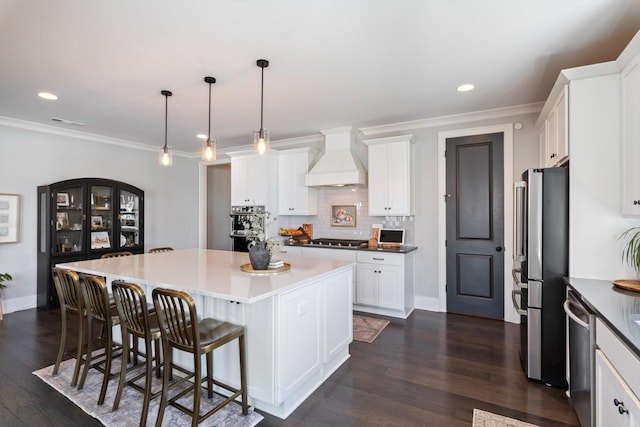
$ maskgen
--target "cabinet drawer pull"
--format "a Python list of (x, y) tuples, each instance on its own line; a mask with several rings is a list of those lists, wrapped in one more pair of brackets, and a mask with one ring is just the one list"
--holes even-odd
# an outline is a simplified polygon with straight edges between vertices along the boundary
[(622, 415), (626, 413), (629, 413), (629, 410), (624, 407), (624, 402), (619, 400), (616, 398), (614, 398), (614, 402), (613, 400), (615, 406), (618, 407), (618, 412)]
[(384, 258), (378, 258), (374, 257), (371, 259), (378, 261), (384, 261)]

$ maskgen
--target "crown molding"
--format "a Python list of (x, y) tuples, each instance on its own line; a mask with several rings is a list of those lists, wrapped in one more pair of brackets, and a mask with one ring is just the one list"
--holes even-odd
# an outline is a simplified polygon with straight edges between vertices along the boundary
[[(66, 129), (48, 125), (31, 122), (4, 116), (0, 116), (0, 125), (33, 131), (62, 136), (86, 140), (145, 151), (155, 152), (159, 150), (154, 147), (142, 143), (99, 135), (70, 129)], [(181, 151), (173, 150), (173, 154), (181, 157), (194, 158), (199, 156), (199, 153), (190, 153)]]
[(484, 120), (506, 117), (523, 114), (538, 113), (540, 112), (544, 104), (543, 102), (534, 103), (493, 109), (460, 114), (408, 121), (385, 125), (367, 127), (358, 129), (366, 136), (395, 132), (404, 132), (417, 129), (425, 128), (438, 127), (473, 121)]

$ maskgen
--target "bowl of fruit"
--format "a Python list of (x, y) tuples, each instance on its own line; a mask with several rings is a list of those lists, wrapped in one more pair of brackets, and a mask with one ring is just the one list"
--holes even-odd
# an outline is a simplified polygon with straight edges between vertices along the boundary
[(293, 228), (281, 228), (280, 227), (279, 232), (280, 235), (285, 237), (289, 237), (288, 241), (286, 242), (289, 244), (295, 244), (296, 242), (296, 238), (305, 236), (304, 231), (300, 228), (297, 229)]

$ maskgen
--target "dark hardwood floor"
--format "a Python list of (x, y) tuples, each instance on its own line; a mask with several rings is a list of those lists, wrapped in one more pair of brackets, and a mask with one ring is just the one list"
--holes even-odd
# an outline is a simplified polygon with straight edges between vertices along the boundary
[[(344, 364), (285, 421), (266, 414), (261, 426), (471, 426), (473, 408), (478, 408), (543, 426), (579, 426), (578, 421), (563, 391), (527, 381), (518, 361), (519, 326), (492, 320), (416, 310), (407, 320), (394, 319), (373, 344), (354, 341), (351, 345), (351, 358)], [(0, 426), (101, 426), (99, 422), (86, 414), (31, 373), (35, 370), (54, 363), (60, 330), (59, 310), (46, 311), (33, 309), (5, 315), (0, 325)]]

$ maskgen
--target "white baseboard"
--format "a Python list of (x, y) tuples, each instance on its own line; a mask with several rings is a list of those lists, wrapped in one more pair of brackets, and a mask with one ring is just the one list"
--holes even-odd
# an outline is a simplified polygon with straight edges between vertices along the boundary
[(437, 312), (441, 312), (439, 299), (435, 297), (427, 297), (415, 296), (415, 308), (418, 309), (432, 311)]
[(10, 299), (2, 298), (1, 302), (2, 306), (2, 310), (4, 314), (12, 313), (18, 311), (34, 308), (37, 306), (37, 297), (34, 295), (17, 298), (12, 298)]

